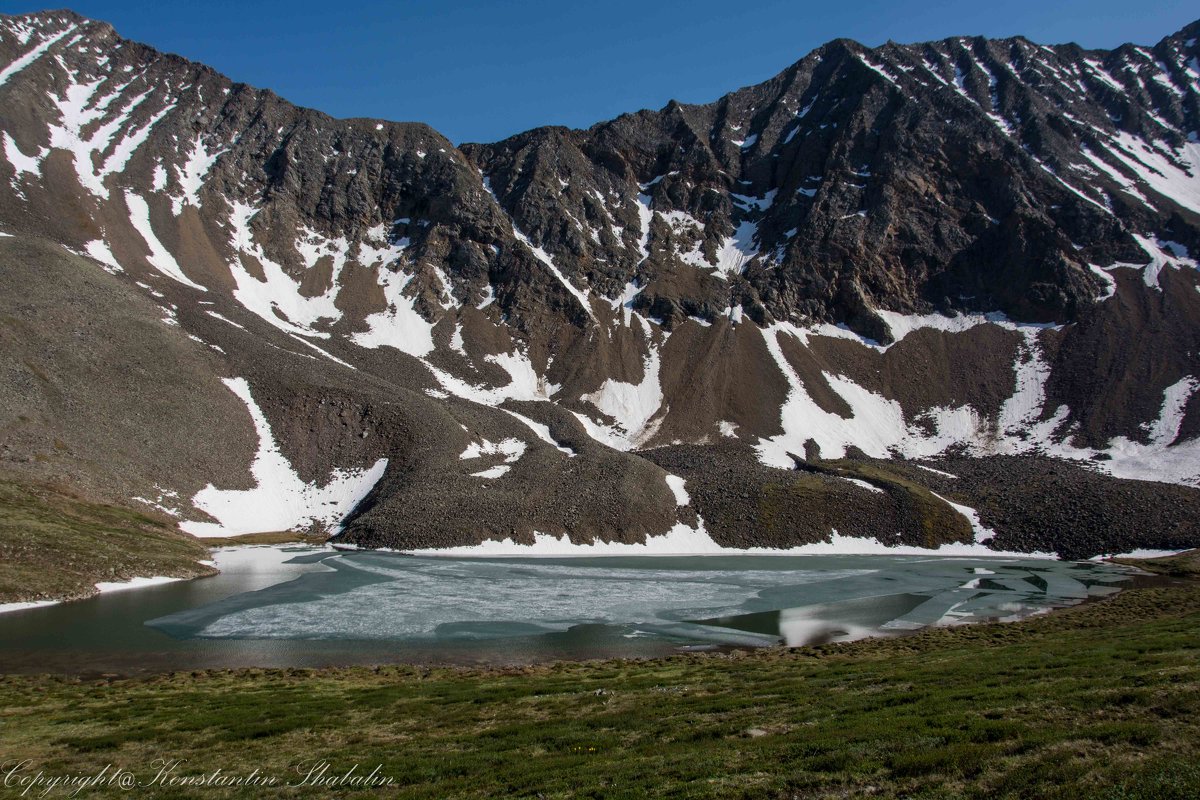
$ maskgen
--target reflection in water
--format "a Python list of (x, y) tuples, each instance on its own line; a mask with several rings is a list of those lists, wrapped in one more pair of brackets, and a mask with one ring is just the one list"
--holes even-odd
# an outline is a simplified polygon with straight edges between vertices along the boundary
[(1108, 565), (1021, 559), (973, 559), (909, 556), (755, 556), (450, 559), (294, 547), (237, 549), (217, 555), (222, 576), (0, 616), (0, 669), (110, 669), (122, 671), (230, 666), (316, 666), (325, 664), (398, 662), (517, 663), (554, 659), (660, 655), (685, 648), (783, 644), (796, 645), (898, 634), (928, 626), (1016, 618), (1115, 591), (1129, 573)]

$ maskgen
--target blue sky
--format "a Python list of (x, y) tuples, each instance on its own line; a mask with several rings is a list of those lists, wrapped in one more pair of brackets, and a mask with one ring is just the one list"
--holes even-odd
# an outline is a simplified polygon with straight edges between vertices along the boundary
[[(662, 107), (667, 101), (708, 102), (731, 90), (769, 78), (827, 40), (845, 36), (867, 44), (920, 41), (954, 35), (1025, 36), (1043, 43), (1074, 41), (1088, 47), (1110, 47), (1126, 41), (1149, 45), (1200, 16), (1200, 5), (1166, 0), (994, 0), (984, 3), (961, 0), (824, 0), (820, 2), (636, 2), (616, 0), (605, 2), (374, 0), (220, 0), (188, 3), (177, 0), (65, 0), (80, 14), (112, 22), (122, 35), (208, 64), (236, 80), (271, 89), (291, 101), (341, 117), (359, 116), (427, 122), (454, 141), (494, 141), (538, 125), (557, 124), (581, 128), (627, 111)], [(15, 13), (62, 6), (3, 1), (0, 12)]]

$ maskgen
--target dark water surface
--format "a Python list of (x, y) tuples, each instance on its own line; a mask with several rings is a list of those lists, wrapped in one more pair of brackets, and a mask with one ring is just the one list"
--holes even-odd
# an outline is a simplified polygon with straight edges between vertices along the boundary
[(628, 556), (556, 558), (435, 558), (371, 552), (344, 553), (304, 547), (257, 547), (218, 552), (219, 576), (100, 595), (88, 600), (0, 615), (0, 672), (130, 673), (229, 667), (300, 667), (384, 663), (520, 664), (550, 660), (658, 656), (690, 649), (840, 641), (872, 635), (894, 635), (928, 626), (1017, 618), (1118, 591), (1130, 571), (1104, 564), (1025, 559), (912, 556)]

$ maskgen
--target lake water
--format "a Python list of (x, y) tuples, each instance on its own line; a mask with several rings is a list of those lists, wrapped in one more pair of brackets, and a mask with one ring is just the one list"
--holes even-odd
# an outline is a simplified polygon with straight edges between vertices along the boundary
[(1131, 572), (1111, 565), (1029, 559), (910, 556), (668, 556), (476, 559), (421, 557), (372, 552), (341, 552), (307, 547), (235, 548), (217, 553), (221, 576), (100, 595), (88, 600), (0, 615), (0, 671), (135, 672), (245, 666), (278, 667), (376, 663), (520, 664), (556, 659), (659, 656), (685, 650), (841, 641), (872, 635), (897, 635), (927, 626), (1014, 619), (1118, 591)]

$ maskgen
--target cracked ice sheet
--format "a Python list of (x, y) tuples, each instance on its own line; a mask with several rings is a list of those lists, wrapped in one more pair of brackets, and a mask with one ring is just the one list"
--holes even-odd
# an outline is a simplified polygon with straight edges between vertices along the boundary
[[(797, 558), (794, 563), (692, 561), (685, 564), (657, 564), (652, 561), (543, 563), (529, 562), (516, 571), (508, 563), (395, 557), (384, 554), (360, 553), (321, 561), (332, 574), (321, 575), (319, 592), (307, 576), (291, 586), (233, 598), (211, 606), (151, 621), (152, 626), (189, 636), (210, 637), (318, 639), (473, 640), (561, 631), (582, 623), (638, 626), (624, 637), (656, 635), (735, 644), (770, 645), (779, 641), (775, 635), (679, 621), (781, 609), (778, 634), (791, 644), (803, 644), (834, 632), (875, 633), (893, 619), (906, 629), (941, 622), (992, 618), (999, 612), (1031, 612), (1062, 601), (1023, 581), (1031, 572), (1065, 579), (1055, 583), (1071, 592), (1070, 602), (1078, 599), (1076, 574), (1099, 574), (1101, 590), (1126, 576), (1108, 568), (1046, 565), (1024, 560), (990, 565), (1016, 588), (983, 593), (960, 591), (971, 563), (943, 558), (829, 561)], [(882, 597), (867, 618), (844, 612), (843, 601)], [(913, 609), (914, 594), (929, 601)], [(546, 593), (547, 585), (568, 589)]]
[(181, 529), (198, 537), (210, 537), (293, 530), (315, 523), (336, 530), (342, 520), (367, 494), (383, 474), (388, 462), (386, 458), (380, 459), (369, 469), (335, 469), (324, 487), (302, 481), (279, 449), (266, 418), (253, 399), (247, 381), (241, 377), (222, 381), (247, 406), (258, 437), (258, 448), (251, 466), (256, 487), (246, 490), (221, 490), (210, 484), (192, 498), (193, 505), (219, 521), (215, 523), (185, 521), (179, 524)]
[[(479, 626), (514, 621), (544, 630), (563, 630), (585, 621), (668, 623), (673, 619), (737, 611), (747, 598), (780, 584), (796, 586), (873, 573), (863, 569), (737, 571), (706, 569), (664, 571), (650, 566), (633, 567), (532, 563), (515, 572), (510, 565), (471, 561), (401, 559), (380, 554), (358, 554), (334, 561), (334, 570), (372, 579), (365, 585), (296, 602), (271, 602), (237, 606), (216, 610), (195, 635), (200, 637), (293, 638), (393, 638), (459, 636), (469, 626), (468, 636), (478, 635)], [(355, 606), (370, 613), (352, 613)], [(551, 584), (561, 591), (546, 592)]]

